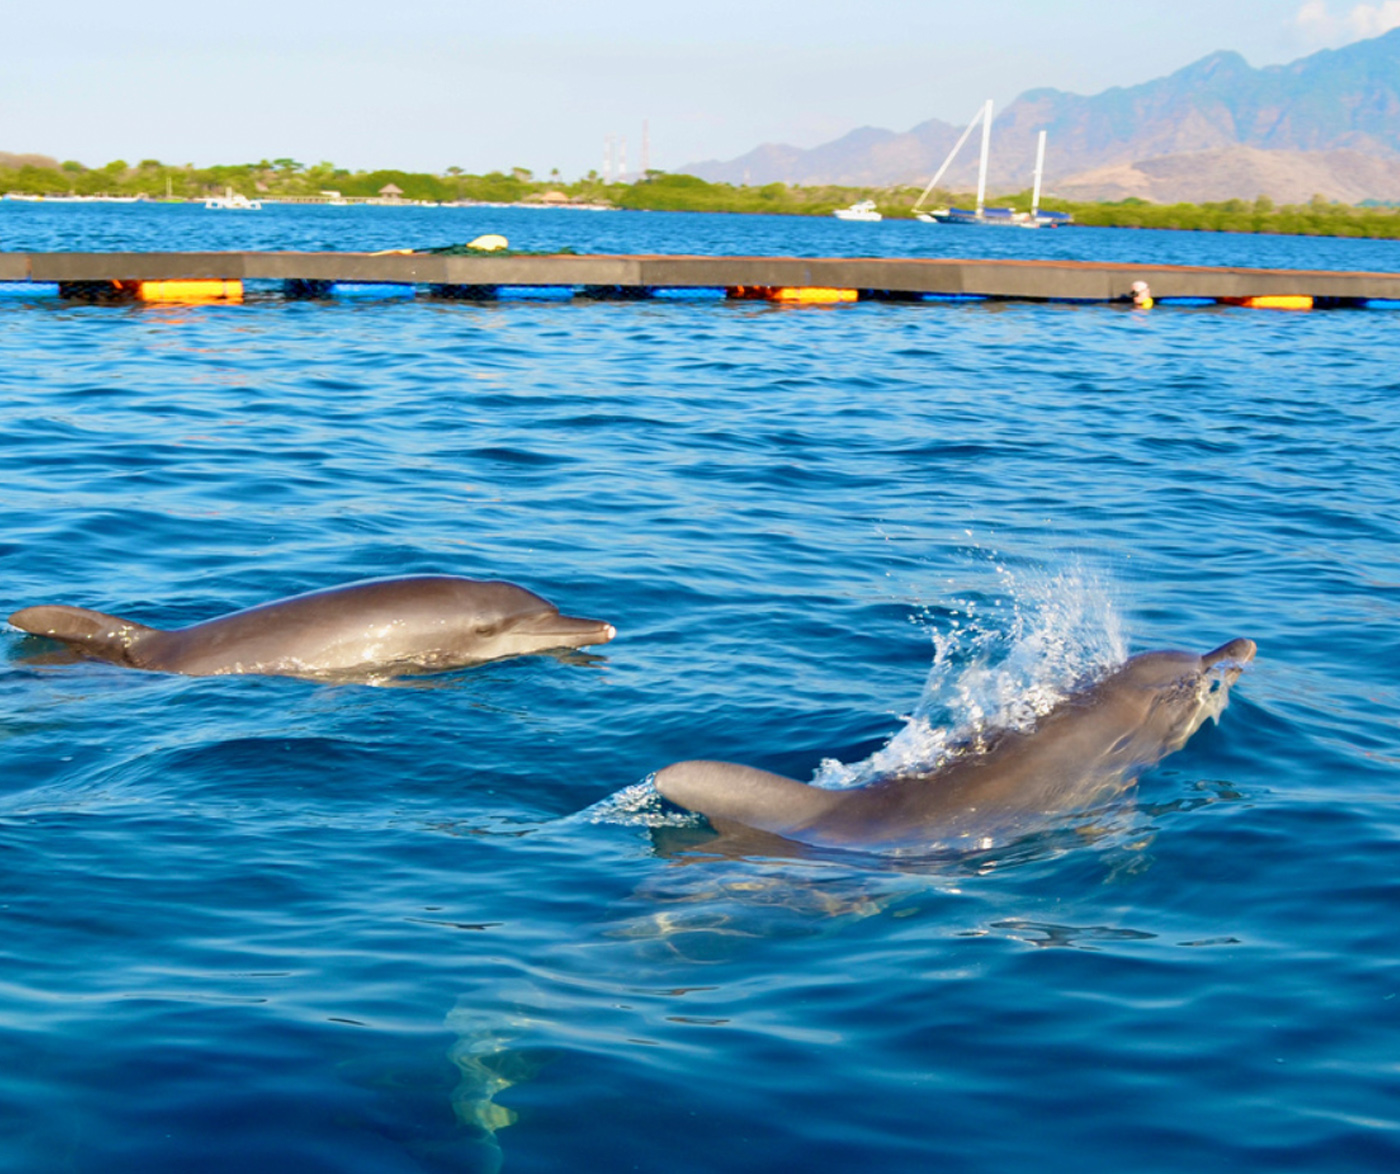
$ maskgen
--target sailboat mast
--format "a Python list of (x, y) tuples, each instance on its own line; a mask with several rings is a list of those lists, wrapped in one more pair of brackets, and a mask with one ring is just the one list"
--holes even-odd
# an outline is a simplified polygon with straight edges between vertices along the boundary
[(985, 204), (985, 198), (992, 116), (992, 99), (988, 98), (984, 106), (982, 136), (976, 208), (976, 214), (980, 219), (983, 215)]
[(1039, 133), (1035, 167), (1031, 215), (1034, 220), (1038, 210), (1042, 181), (1047, 132), (1042, 129)]
[(917, 213), (930, 195), (935, 189), (938, 183), (968, 138), (980, 119), (985, 115), (986, 109), (984, 104), (977, 112), (940, 167), (913, 206), (912, 212)]

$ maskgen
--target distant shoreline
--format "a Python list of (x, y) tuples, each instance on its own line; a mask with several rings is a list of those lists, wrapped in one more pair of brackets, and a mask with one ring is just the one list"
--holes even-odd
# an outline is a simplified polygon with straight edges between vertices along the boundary
[[(267, 202), (337, 205), (422, 206), (505, 206), (781, 214), (824, 216), (858, 201), (871, 200), (886, 219), (908, 219), (921, 191), (917, 187), (866, 188), (837, 185), (805, 186), (774, 183), (755, 187), (708, 182), (692, 176), (652, 172), (631, 182), (609, 181), (593, 173), (578, 181), (538, 180), (526, 169), (470, 176), (453, 169), (442, 175), (398, 171), (350, 172), (327, 163), (308, 167), (288, 159), (206, 168), (178, 167), (148, 159), (133, 167), (120, 160), (97, 169), (35, 157), (4, 156), (19, 165), (0, 165), (0, 192), (7, 200), (81, 203), (200, 202), (229, 192)], [(1078, 225), (1280, 235), (1400, 239), (1400, 207), (1343, 205), (1315, 197), (1307, 204), (1278, 206), (1262, 195), (1253, 201), (1234, 199), (1216, 203), (1162, 205), (1136, 199), (1104, 204), (1044, 198), (1043, 208), (1072, 213)], [(1030, 191), (995, 196), (989, 203), (1028, 210)], [(932, 194), (940, 203), (970, 207), (969, 194), (941, 190)]]

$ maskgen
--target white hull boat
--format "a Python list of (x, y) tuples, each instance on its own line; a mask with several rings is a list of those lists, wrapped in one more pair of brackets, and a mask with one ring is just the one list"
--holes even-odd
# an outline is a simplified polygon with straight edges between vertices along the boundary
[(832, 214), (839, 219), (853, 221), (882, 221), (882, 215), (876, 208), (874, 200), (864, 200), (845, 208), (837, 209)]
[(205, 208), (213, 210), (262, 210), (262, 203), (258, 200), (252, 200), (228, 188), (225, 195), (221, 197), (211, 197), (205, 201)]

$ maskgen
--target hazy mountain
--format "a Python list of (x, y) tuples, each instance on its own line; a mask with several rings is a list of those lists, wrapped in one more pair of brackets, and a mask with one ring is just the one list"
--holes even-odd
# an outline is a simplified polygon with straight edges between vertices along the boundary
[[(1087, 97), (1047, 88), (1027, 91), (994, 118), (990, 182), (1004, 191), (1029, 186), (1037, 132), (1049, 131), (1046, 186), (1103, 190), (1104, 198), (1139, 193), (1114, 184), (1104, 170), (1128, 166), (1152, 177), (1145, 186), (1160, 193), (1147, 198), (1192, 198), (1173, 195), (1167, 173), (1213, 166), (1226, 186), (1310, 175), (1325, 195), (1347, 198), (1326, 188), (1346, 189), (1357, 198), (1393, 195), (1392, 169), (1357, 167), (1357, 157), (1400, 160), (1400, 28), (1385, 35), (1281, 65), (1254, 69), (1236, 52), (1217, 52), (1164, 78)], [(734, 160), (697, 163), (676, 169), (711, 180), (755, 184), (773, 182), (878, 185), (927, 182), (963, 129), (932, 119), (902, 133), (867, 127), (810, 150), (768, 143)], [(977, 147), (975, 135), (944, 180), (964, 188), (975, 183)], [(1186, 156), (1193, 161), (1182, 168), (1145, 166), (1154, 159)], [(1253, 197), (1262, 189), (1245, 187), (1227, 194)], [(1286, 152), (1292, 158), (1264, 161), (1259, 155)], [(1388, 191), (1369, 191), (1371, 182), (1390, 187)], [(1144, 182), (1122, 173), (1128, 187)]]
[(1400, 157), (1383, 157), (1347, 150), (1324, 152), (1264, 151), (1241, 145), (1201, 152), (1159, 156), (1130, 163), (1113, 164), (1064, 179), (1054, 185), (1056, 194), (1072, 199), (1112, 201), (1134, 196), (1159, 203), (1220, 201), (1266, 194), (1279, 203), (1305, 203), (1315, 195), (1353, 205), (1369, 198), (1400, 202)]
[(0, 167), (18, 169), (25, 166), (30, 166), (57, 170), (59, 166), (58, 160), (46, 155), (34, 154), (16, 154), (0, 151)]
[[(834, 141), (808, 150), (780, 144), (765, 144), (730, 162), (709, 161), (680, 167), (676, 170), (712, 181), (759, 185), (776, 181), (805, 184), (837, 183), (870, 186), (927, 181), (964, 129), (931, 119), (902, 134), (871, 127), (860, 128)], [(972, 167), (975, 175), (976, 161), (974, 153)]]

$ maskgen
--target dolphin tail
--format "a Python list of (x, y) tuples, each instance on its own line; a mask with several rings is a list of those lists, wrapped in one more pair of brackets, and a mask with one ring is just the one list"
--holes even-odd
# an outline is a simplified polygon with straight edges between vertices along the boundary
[(798, 830), (827, 814), (845, 797), (842, 792), (811, 786), (790, 778), (738, 764), (709, 761), (690, 761), (673, 764), (655, 774), (655, 787), (666, 800), (701, 814), (716, 823), (735, 823), (780, 835)]
[(133, 654), (133, 646), (144, 636), (157, 630), (118, 617), (88, 609), (64, 605), (38, 605), (22, 609), (9, 616), (8, 623), (28, 633), (52, 638), (89, 657), (140, 668)]

